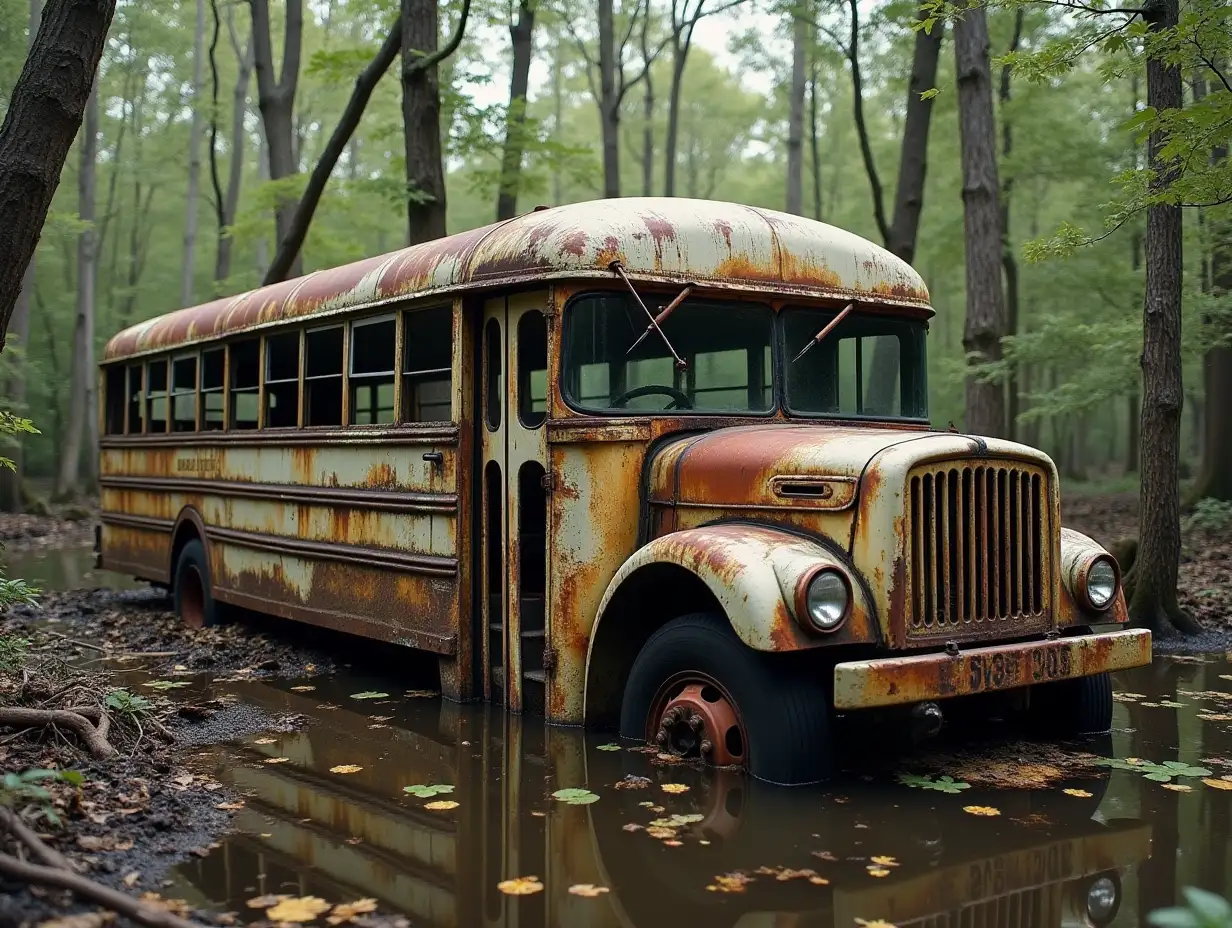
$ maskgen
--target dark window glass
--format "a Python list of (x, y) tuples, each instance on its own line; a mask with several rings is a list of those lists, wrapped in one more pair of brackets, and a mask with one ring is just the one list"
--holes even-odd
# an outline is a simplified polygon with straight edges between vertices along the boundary
[(527, 428), (536, 428), (546, 420), (547, 344), (547, 328), (545, 316), (537, 310), (523, 313), (519, 320), (517, 334), (518, 415), (521, 422)]
[(298, 425), (300, 332), (294, 332), (266, 336), (265, 427), (270, 428), (294, 427)]
[[(927, 419), (927, 394), (925, 360), (926, 327), (923, 321), (863, 315), (852, 313), (798, 361), (786, 361), (786, 397), (788, 410), (799, 415), (850, 416)], [(790, 309), (783, 313), (784, 353), (787, 359), (794, 358), (808, 341), (813, 338), (837, 315), (834, 311)]]
[(230, 428), (240, 430), (257, 429), (259, 421), (260, 341), (256, 338), (233, 342), (230, 346)]
[(127, 391), (128, 414), (127, 425), (127, 433), (132, 434), (141, 434), (144, 430), (144, 405), (142, 401), (143, 391), (143, 369), (141, 364), (128, 366), (127, 373), (128, 386)]
[(351, 362), (349, 381), (351, 394), (350, 401), (350, 420), (352, 424), (382, 424), (393, 423), (395, 419), (396, 337), (396, 318), (380, 318), (352, 323), (350, 344)]
[(485, 397), (485, 421), (490, 431), (500, 428), (504, 400), (503, 381), (503, 347), (501, 335), (500, 322), (494, 318), (486, 322), (484, 343)]
[(453, 349), (452, 322), (452, 307), (444, 307), (407, 311), (404, 315), (403, 411), (401, 420), (409, 422), (442, 422), (451, 420)]
[(307, 332), (305, 338), (305, 394), (304, 425), (309, 426), (336, 426), (342, 424), (343, 372), (343, 328), (338, 326)]
[(197, 360), (195, 356), (173, 358), (172, 363), (172, 414), (173, 430), (177, 432), (190, 432), (196, 430), (196, 412)]
[(165, 359), (149, 362), (147, 366), (147, 402), (148, 432), (153, 433), (162, 433), (168, 431), (168, 363)]
[(124, 367), (119, 365), (114, 365), (106, 368), (104, 405), (105, 413), (105, 434), (123, 434), (125, 430), (125, 423), (126, 395), (125, 391), (126, 371)]
[(223, 430), (225, 349), (217, 348), (203, 351), (201, 358), (200, 426), (202, 430)]
[[(734, 413), (766, 413), (774, 407), (773, 391), (769, 387), (771, 366), (768, 362), (773, 330), (773, 315), (769, 307), (751, 303), (686, 301), (661, 323), (662, 335), (652, 330), (641, 339), (650, 324), (645, 312), (625, 294), (596, 294), (577, 299), (566, 310), (562, 387), (573, 405), (591, 410), (616, 413), (623, 410), (649, 412), (670, 411)], [(688, 366), (679, 370), (664, 335)], [(659, 313), (667, 301), (649, 303), (651, 310)]]

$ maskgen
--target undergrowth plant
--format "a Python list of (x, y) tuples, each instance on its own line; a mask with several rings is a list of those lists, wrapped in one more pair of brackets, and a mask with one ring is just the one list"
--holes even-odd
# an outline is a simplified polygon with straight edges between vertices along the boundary
[(72, 770), (32, 769), (20, 773), (6, 772), (0, 779), (0, 806), (11, 808), (35, 804), (39, 807), (41, 815), (54, 824), (60, 824), (59, 816), (51, 804), (53, 797), (50, 791), (41, 784), (49, 781), (66, 783), (78, 788), (85, 782), (84, 777), (80, 772)]

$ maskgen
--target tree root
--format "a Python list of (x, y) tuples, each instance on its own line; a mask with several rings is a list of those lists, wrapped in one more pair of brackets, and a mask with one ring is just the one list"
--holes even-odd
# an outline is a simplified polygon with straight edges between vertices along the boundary
[(84, 899), (91, 901), (149, 928), (200, 928), (197, 924), (163, 909), (157, 908), (70, 870), (28, 863), (0, 852), (0, 875), (28, 883), (69, 890)]
[(25, 727), (56, 725), (61, 726), (75, 733), (84, 743), (93, 759), (104, 760), (113, 757), (117, 752), (107, 739), (110, 727), (110, 716), (104, 711), (96, 707), (87, 707), (67, 709), (33, 709), (17, 707), (2, 707), (0, 711), (0, 726)]
[(44, 843), (33, 830), (29, 828), (15, 811), (0, 806), (0, 832), (7, 831), (16, 839), (23, 844), (45, 865), (61, 869), (72, 870), (72, 866), (67, 858)]

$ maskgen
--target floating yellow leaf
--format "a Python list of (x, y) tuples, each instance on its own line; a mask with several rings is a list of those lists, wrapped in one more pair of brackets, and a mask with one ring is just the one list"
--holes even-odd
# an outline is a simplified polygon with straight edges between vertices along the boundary
[(573, 884), (567, 890), (571, 894), (589, 898), (592, 898), (609, 892), (609, 888), (587, 883)]
[(807, 878), (809, 882), (814, 885), (829, 885), (829, 880), (817, 875), (813, 875)]
[(1223, 779), (1205, 778), (1201, 781), (1206, 785), (1213, 788), (1221, 790), (1232, 790), (1232, 781)]
[(889, 875), (891, 871), (886, 868), (871, 866), (866, 868), (869, 875), (875, 877), (885, 877)]
[(689, 791), (690, 787), (684, 784), (673, 783), (662, 784), (661, 789), (670, 794), (680, 794)]
[(677, 836), (674, 828), (659, 826), (653, 826), (646, 829), (647, 834), (652, 837), (658, 839), (673, 839)]
[(745, 886), (753, 879), (745, 874), (738, 871), (714, 877), (714, 883), (706, 887), (708, 891), (730, 893), (741, 893), (745, 891)]
[(285, 757), (277, 757), (275, 758), (268, 758), (263, 761), (263, 763), (268, 764), (279, 764), (289, 762), (291, 758)]
[(318, 897), (311, 896), (286, 898), (271, 908), (266, 913), (266, 917), (272, 921), (281, 922), (305, 922), (312, 921), (331, 908), (330, 904)]
[(527, 876), (514, 878), (500, 882), (496, 885), (500, 892), (510, 895), (529, 895), (543, 891), (544, 887), (537, 876)]
[(335, 905), (327, 921), (331, 924), (339, 924), (349, 921), (359, 915), (373, 913), (377, 907), (377, 901), (372, 898), (361, 898), (354, 902)]
[(338, 765), (330, 768), (330, 773), (341, 774), (352, 774), (362, 771), (363, 767), (358, 765), (350, 764), (346, 764), (342, 765)]
[(1163, 788), (1178, 792), (1192, 792), (1192, 787), (1184, 784), (1168, 783), (1161, 784)]
[(1067, 788), (1061, 791), (1067, 795), (1080, 798), (1090, 798), (1094, 795), (1090, 792), (1085, 790), (1074, 788)]
[(310, 685), (302, 685), (298, 686), (294, 686), (289, 689), (295, 692), (307, 692), (314, 691), (317, 687)]
[(460, 804), (456, 801), (450, 800), (438, 800), (432, 802), (426, 803), (423, 808), (433, 811), (448, 811), (458, 808)]
[(644, 826), (637, 823), (630, 822), (621, 827), (623, 830), (629, 832), (636, 832), (644, 829)]
[(677, 847), (682, 846), (682, 842), (678, 840), (674, 839), (668, 839), (661, 842), (666, 846), (673, 847)]
[(1000, 810), (993, 807), (975, 806), (966, 806), (962, 808), (967, 813), (979, 816), (1000, 816)]
[(873, 864), (884, 867), (891, 867), (898, 866), (899, 862), (893, 856), (873, 856), (870, 859)]
[(277, 739), (268, 737), (265, 737), (257, 739), (252, 743), (259, 745), (266, 745), (276, 743)]

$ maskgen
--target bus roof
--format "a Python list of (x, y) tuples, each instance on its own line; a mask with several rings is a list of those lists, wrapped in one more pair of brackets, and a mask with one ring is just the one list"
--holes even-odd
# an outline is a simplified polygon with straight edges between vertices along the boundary
[(609, 264), (618, 259), (634, 281), (676, 283), (691, 281), (710, 287), (770, 294), (866, 299), (880, 303), (928, 310), (930, 301), (923, 280), (906, 262), (861, 237), (820, 222), (780, 212), (724, 202), (659, 197), (599, 200), (539, 209), (515, 218), (379, 256), (162, 315), (124, 330), (107, 342), (104, 361), (183, 346), (275, 323), (417, 297), (555, 279), (614, 277)]

